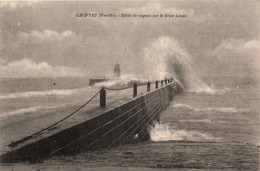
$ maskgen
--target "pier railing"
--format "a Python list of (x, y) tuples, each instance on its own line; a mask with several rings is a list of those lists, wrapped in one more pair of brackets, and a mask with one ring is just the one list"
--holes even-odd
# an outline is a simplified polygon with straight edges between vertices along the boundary
[[(151, 84), (155, 83), (155, 89), (159, 89), (158, 88), (159, 81), (152, 82), (148, 81), (147, 83), (137, 84), (136, 82), (132, 85), (127, 87), (121, 88), (118, 89), (114, 88), (105, 87), (103, 86), (100, 91), (100, 107), (106, 107), (106, 90), (111, 90), (118, 91), (128, 89), (132, 87), (133, 89), (133, 97), (136, 97), (137, 95), (138, 90), (138, 86), (142, 86), (146, 85), (147, 87), (147, 91), (148, 93), (151, 89)], [(174, 81), (174, 79), (172, 78), (170, 79), (161, 80), (161, 88), (165, 83), (165, 85)]]
[(26, 137), (17, 141), (13, 141), (7, 146), (12, 147), (14, 147), (21, 143), (22, 143), (34, 137), (47, 130), (51, 130), (51, 128), (67, 119), (73, 115), (74, 115), (83, 108), (89, 103), (99, 94), (100, 94), (100, 105), (98, 105), (102, 108), (105, 108), (106, 106), (106, 90), (118, 91), (133, 88), (133, 96), (134, 98), (137, 97), (138, 91), (138, 87), (147, 85), (147, 91), (148, 93), (151, 89), (151, 84), (155, 84), (155, 89), (158, 89), (159, 87), (159, 82), (161, 82), (161, 87), (162, 87), (167, 84), (172, 82), (175, 80), (172, 78), (170, 79), (166, 79), (158, 81), (159, 80), (152, 82), (148, 81), (147, 83), (136, 83), (136, 82), (129, 86), (121, 88), (117, 88), (109, 87), (102, 86), (100, 90), (86, 102), (81, 106), (78, 108), (73, 112), (51, 125), (45, 128)]

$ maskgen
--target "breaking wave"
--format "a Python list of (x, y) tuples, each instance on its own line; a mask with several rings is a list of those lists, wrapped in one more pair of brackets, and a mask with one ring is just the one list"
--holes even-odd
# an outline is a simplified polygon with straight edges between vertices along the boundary
[(79, 100), (68, 103), (60, 104), (61, 105), (49, 106), (43, 106), (31, 107), (18, 109), (3, 113), (0, 114), (0, 120), (1, 120), (7, 117), (11, 116), (27, 114), (35, 112), (42, 110), (54, 109), (57, 108), (64, 107), (69, 105), (76, 104), (79, 102), (81, 102), (85, 101), (85, 99), (83, 100)]
[(135, 82), (144, 83), (148, 81), (148, 80), (152, 82), (158, 80), (162, 80), (166, 78), (174, 78), (179, 84), (183, 89), (183, 91), (212, 94), (223, 94), (230, 89), (225, 88), (223, 89), (219, 89), (212, 85), (210, 86), (203, 82), (203, 80), (196, 73), (196, 69), (194, 63), (194, 57), (189, 54), (185, 49), (178, 41), (171, 37), (161, 37), (150, 42), (146, 47), (141, 50), (140, 57), (138, 60), (139, 66), (137, 68), (138, 73), (129, 75), (125, 74), (118, 78), (112, 78), (113, 73), (108, 73), (105, 77), (110, 79), (105, 82), (94, 84), (97, 86), (104, 86), (108, 87), (113, 86), (117, 86), (122, 87), (131, 85)]
[(167, 37), (161, 37), (149, 44), (148, 47), (143, 49), (142, 57), (144, 55), (144, 64), (142, 73), (150, 73), (149, 78), (154, 80), (155, 79), (163, 79), (166, 77), (174, 77), (178, 81), (185, 91), (203, 92), (210, 93), (215, 93), (215, 88), (211, 86), (211, 87), (204, 83), (199, 77), (196, 73), (193, 62), (193, 58), (183, 47), (178, 41), (173, 38)]
[(233, 113), (242, 112), (249, 111), (245, 109), (228, 108), (224, 107), (210, 108), (197, 108), (186, 104), (178, 103), (179, 104), (174, 104), (173, 107), (178, 108), (187, 108), (191, 110), (199, 112), (206, 111), (214, 111), (228, 113)]
[[(230, 90), (229, 88), (225, 88), (219, 89), (213, 86), (207, 86), (209, 87), (204, 88), (206, 87), (200, 87), (202, 88), (199, 87), (195, 90), (190, 90), (190, 92), (192, 92), (206, 94), (217, 95), (215, 94), (220, 95), (222, 95), (226, 93), (226, 92)], [(189, 93), (189, 90), (188, 91)]]
[(19, 109), (4, 113), (0, 114), (0, 120), (6, 117), (19, 114), (24, 113), (29, 113), (37, 111), (43, 108), (41, 107), (28, 107), (30, 108), (25, 108)]
[(174, 128), (170, 127), (165, 123), (156, 123), (155, 125), (150, 131), (151, 140), (154, 141), (181, 141), (185, 140), (186, 141), (218, 141), (221, 139), (217, 137), (214, 137), (205, 133), (202, 133), (197, 131), (179, 130), (175, 130)]
[(50, 96), (67, 96), (85, 89), (62, 89), (64, 90), (52, 89), (54, 90), (37, 91), (30, 91), (22, 92), (12, 93), (5, 95), (0, 96), (0, 100), (4, 99), (8, 99), (25, 98), (39, 97)]

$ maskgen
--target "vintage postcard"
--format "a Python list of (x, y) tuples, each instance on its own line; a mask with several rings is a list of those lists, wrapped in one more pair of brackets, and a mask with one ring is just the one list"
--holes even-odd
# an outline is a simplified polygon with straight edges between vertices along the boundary
[(0, 162), (0, 170), (128, 170), (246, 170), (259, 170), (259, 108), (260, 49), (259, 34), (259, 0), (206, 0), (194, 1), (190, 0), (158, 1), (93, 1), (0, 1)]

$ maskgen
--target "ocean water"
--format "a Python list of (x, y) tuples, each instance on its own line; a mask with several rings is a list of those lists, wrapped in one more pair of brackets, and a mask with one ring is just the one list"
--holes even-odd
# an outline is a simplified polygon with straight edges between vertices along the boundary
[(88, 78), (43, 78), (35, 79), (31, 78), (27, 79), (15, 78), (10, 79), (0, 79), (0, 106), (1, 110), (0, 115), (0, 119), (13, 115), (21, 115), (26, 113), (37, 112), (43, 110), (47, 110), (51, 108), (57, 108), (61, 107), (65, 105), (73, 104), (82, 101), (83, 104), (93, 93), (101, 87), (88, 87)]
[[(259, 137), (259, 79), (248, 77), (209, 77), (202, 80), (211, 88), (202, 90), (199, 87), (190, 91), (185, 91), (180, 95), (176, 95), (167, 109), (161, 113), (160, 122), (155, 127), (150, 130), (151, 140), (143, 143), (121, 146), (97, 151), (83, 152), (74, 156), (57, 156), (46, 159), (43, 163), (29, 164), (30, 163), (7, 164), (1, 164), (1, 170), (166, 170), (170, 169), (179, 170), (187, 170), (191, 169), (206, 170), (259, 170), (259, 148), (260, 144)], [(20, 116), (52, 108), (62, 108), (64, 104), (66, 105), (86, 100), (94, 94), (100, 87), (88, 87), (88, 79), (77, 78), (71, 79), (49, 79), (1, 79), (0, 105), (1, 109), (0, 116), (0, 122), (12, 117)]]

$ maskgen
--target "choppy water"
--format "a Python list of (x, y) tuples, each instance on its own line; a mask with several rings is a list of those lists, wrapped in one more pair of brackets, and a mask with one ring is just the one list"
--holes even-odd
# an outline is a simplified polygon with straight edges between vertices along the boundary
[[(74, 156), (61, 156), (49, 158), (42, 163), (34, 164), (23, 163), (6, 165), (1, 165), (1, 170), (99, 170), (153, 170), (170, 169), (179, 170), (194, 169), (209, 170), (213, 169), (220, 170), (228, 169), (233, 170), (258, 170), (259, 164), (259, 80), (252, 78), (236, 78), (232, 77), (218, 78), (207, 78), (205, 82), (215, 88), (204, 91), (198, 88), (198, 91), (186, 92), (180, 95), (176, 96), (171, 104), (161, 115), (160, 124), (156, 124), (155, 128), (151, 130), (151, 141), (90, 152), (83, 152)], [(70, 102), (74, 100), (87, 98), (81, 92), (88, 92), (85, 80), (78, 81), (76, 80), (70, 82), (67, 80), (60, 85), (57, 83), (53, 89), (52, 81), (49, 87), (40, 89), (32, 88), (29, 90), (12, 92), (7, 87), (1, 93), (0, 98), (2, 111), (4, 116), (27, 113), (21, 109), (35, 111), (42, 106), (48, 107)], [(11, 102), (17, 105), (7, 105)], [(26, 103), (21, 103), (26, 99)]]

